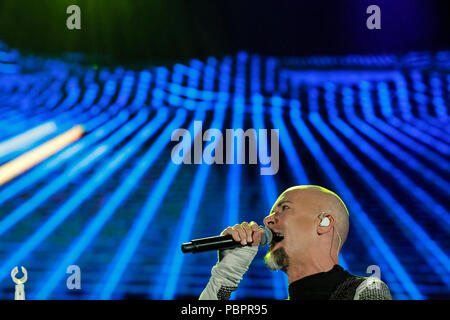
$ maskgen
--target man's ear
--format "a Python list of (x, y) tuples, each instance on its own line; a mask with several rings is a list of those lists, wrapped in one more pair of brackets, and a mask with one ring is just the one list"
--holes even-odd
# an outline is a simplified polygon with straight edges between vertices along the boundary
[(317, 233), (320, 235), (330, 232), (334, 226), (336, 221), (333, 215), (327, 213), (323, 213), (319, 218), (319, 222), (317, 226)]

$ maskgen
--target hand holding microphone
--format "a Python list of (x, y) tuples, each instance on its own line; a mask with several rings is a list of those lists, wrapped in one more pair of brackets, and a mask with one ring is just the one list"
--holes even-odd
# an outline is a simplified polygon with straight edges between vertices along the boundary
[(249, 223), (245, 222), (234, 225), (236, 226), (226, 228), (219, 236), (197, 239), (195, 239), (187, 243), (182, 244), (181, 248), (184, 253), (190, 252), (194, 253), (224, 249), (230, 249), (245, 246), (263, 246), (269, 244), (272, 240), (272, 232), (268, 229), (259, 226), (256, 222), (253, 221)]
[[(222, 236), (194, 240), (182, 246), (183, 252), (199, 252), (213, 250), (219, 250), (219, 258), (217, 264), (212, 268), (210, 281), (202, 293), (199, 299), (212, 300), (219, 299), (223, 296), (222, 292), (228, 292), (228, 295), (237, 288), (249, 266), (257, 253), (259, 246), (269, 244), (272, 240), (272, 232), (268, 229), (261, 227), (253, 221), (249, 223), (245, 222), (227, 228), (220, 234)], [(185, 251), (183, 247), (190, 250)]]
[(266, 229), (260, 226), (256, 222), (252, 221), (250, 223), (244, 222), (240, 224), (236, 224), (235, 226), (226, 228), (222, 233), (222, 235), (231, 235), (234, 241), (239, 242), (243, 246), (247, 245), (254, 246), (258, 246), (261, 244), (261, 240), (264, 240), (262, 245), (266, 245), (267, 243)]

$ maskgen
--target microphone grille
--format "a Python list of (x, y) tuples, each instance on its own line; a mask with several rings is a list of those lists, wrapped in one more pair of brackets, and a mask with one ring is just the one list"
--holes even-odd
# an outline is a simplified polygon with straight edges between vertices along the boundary
[(265, 227), (264, 228), (265, 232), (262, 234), (261, 241), (259, 245), (260, 246), (264, 246), (270, 244), (273, 238), (273, 234), (271, 230)]

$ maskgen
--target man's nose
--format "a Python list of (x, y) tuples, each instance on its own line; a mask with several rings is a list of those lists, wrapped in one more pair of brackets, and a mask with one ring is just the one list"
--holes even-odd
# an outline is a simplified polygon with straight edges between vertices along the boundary
[(263, 221), (266, 226), (272, 225), (276, 224), (277, 220), (276, 215), (276, 213), (273, 213), (265, 217)]

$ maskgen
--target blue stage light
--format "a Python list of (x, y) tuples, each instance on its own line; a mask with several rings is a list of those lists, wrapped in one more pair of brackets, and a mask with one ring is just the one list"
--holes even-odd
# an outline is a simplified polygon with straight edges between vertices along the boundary
[[(450, 52), (426, 53), (416, 52), (403, 55), (282, 57), (269, 57), (241, 52), (234, 56), (214, 57), (166, 67), (145, 66), (136, 68), (84, 65), (70, 60), (23, 56), (18, 52), (0, 45), (0, 165), (79, 124), (83, 124), (84, 136), (0, 188), (0, 280), (7, 278), (12, 265), (24, 265), (35, 275), (28, 280), (33, 289), (30, 298), (150, 298), (167, 299), (198, 296), (207, 282), (217, 257), (215, 253), (185, 257), (179, 250), (180, 243), (246, 220), (261, 222), (282, 190), (293, 184), (324, 184), (341, 195), (350, 211), (350, 239), (343, 248), (339, 263), (352, 272), (365, 277), (366, 266), (377, 264), (395, 299), (449, 298), (450, 268), (449, 250), (450, 130), (448, 124), (450, 81)], [(170, 161), (170, 138), (172, 131), (195, 121), (204, 120), (204, 128), (279, 129), (280, 169), (276, 175), (260, 176), (259, 165), (228, 164), (224, 165), (176, 165)], [(283, 273), (268, 273), (260, 259), (255, 261), (233, 298), (287, 298), (287, 280)], [(81, 264), (84, 290), (76, 295), (64, 288), (67, 265)], [(165, 232), (167, 221), (174, 225), (165, 241), (149, 247), (147, 234)], [(8, 281), (0, 281), (0, 298), (8, 299)], [(123, 276), (127, 269), (144, 271), (145, 277)], [(246, 150), (236, 147), (232, 156), (240, 158)], [(179, 191), (174, 199), (167, 197), (171, 189)], [(219, 185), (217, 192), (211, 192), (210, 187)], [(164, 201), (174, 202), (169, 206), (163, 205)]]

